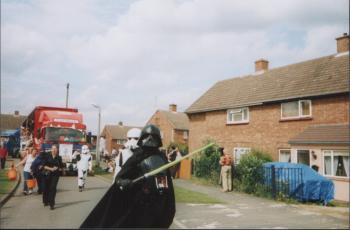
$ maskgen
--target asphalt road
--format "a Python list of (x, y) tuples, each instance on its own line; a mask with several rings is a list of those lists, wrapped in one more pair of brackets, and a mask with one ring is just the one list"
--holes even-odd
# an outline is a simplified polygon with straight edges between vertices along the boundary
[[(218, 188), (191, 184), (189, 181), (181, 180), (174, 180), (175, 185), (206, 194), (222, 201), (220, 204), (202, 204), (180, 203), (176, 203), (176, 215), (170, 229), (199, 228), (271, 228), (316, 228), (320, 229), (337, 228), (349, 228), (349, 212), (345, 209), (322, 207), (312, 207), (300, 205), (288, 205), (284, 203), (259, 198), (239, 193), (222, 193)], [(1, 210), (0, 217), (0, 229), (9, 228), (42, 228), (46, 229), (53, 228), (78, 228), (82, 222), (100, 199), (108, 188), (110, 183), (98, 177), (88, 177), (86, 190), (82, 192), (78, 191), (76, 177), (61, 177), (58, 186), (58, 191), (56, 199), (56, 209), (50, 211), (49, 207), (43, 207), (40, 195), (35, 194), (27, 196), (21, 194), (22, 186), (20, 186), (15, 196), (8, 201)]]
[(35, 193), (31, 195), (26, 196), (22, 194), (23, 185), (20, 185), (14, 197), (13, 197), (2, 207), (0, 215), (0, 229), (9, 228), (23, 228), (27, 229), (34, 228), (42, 228), (46, 229), (51, 228), (78, 228), (83, 221), (103, 195), (110, 185), (111, 184), (96, 177), (88, 177), (86, 188), (83, 192), (78, 192), (77, 177), (60, 177), (56, 199), (56, 205), (54, 210), (50, 210), (48, 206), (44, 207), (42, 203), (42, 196)]

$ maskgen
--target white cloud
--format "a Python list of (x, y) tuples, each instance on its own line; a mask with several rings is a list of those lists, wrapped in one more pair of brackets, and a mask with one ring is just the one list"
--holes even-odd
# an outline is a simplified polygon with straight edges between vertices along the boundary
[[(174, 0), (107, 1), (46, 1), (39, 1), (18, 2), (6, 1), (2, 2), (2, 67), (2, 111), (11, 112), (16, 109), (27, 112), (37, 104), (64, 106), (65, 82), (71, 82), (70, 105), (78, 108), (83, 112), (89, 129), (96, 130), (97, 113), (90, 103), (96, 103), (102, 106), (102, 124), (115, 123), (121, 120), (126, 124), (143, 125), (157, 108), (167, 109), (169, 103), (177, 103), (180, 110), (184, 110), (218, 80), (251, 73), (254, 69), (254, 61), (262, 57), (269, 59), (271, 68), (335, 53), (335, 38), (348, 29), (348, 1), (316, 0), (307, 1), (295, 0), (282, 1), (274, 0), (255, 1), (209, 0), (178, 1)], [(26, 88), (25, 93), (17, 88)]]

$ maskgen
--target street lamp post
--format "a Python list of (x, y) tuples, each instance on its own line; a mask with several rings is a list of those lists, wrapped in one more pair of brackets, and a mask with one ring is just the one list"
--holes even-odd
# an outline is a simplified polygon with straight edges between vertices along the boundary
[(96, 144), (96, 165), (99, 166), (100, 162), (100, 155), (99, 151), (100, 143), (100, 131), (101, 115), (101, 107), (95, 104), (92, 104), (92, 106), (98, 109), (98, 130)]

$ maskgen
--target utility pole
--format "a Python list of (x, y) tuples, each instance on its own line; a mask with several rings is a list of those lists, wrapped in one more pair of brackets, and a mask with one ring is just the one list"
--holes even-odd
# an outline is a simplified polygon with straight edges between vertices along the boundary
[(69, 83), (67, 83), (66, 86), (66, 108), (68, 108), (68, 104), (69, 90)]
[(96, 165), (99, 166), (100, 162), (100, 151), (99, 153), (100, 145), (100, 133), (101, 117), (101, 107), (99, 105), (93, 104), (92, 105), (92, 106), (98, 109), (98, 129), (97, 133), (96, 148)]

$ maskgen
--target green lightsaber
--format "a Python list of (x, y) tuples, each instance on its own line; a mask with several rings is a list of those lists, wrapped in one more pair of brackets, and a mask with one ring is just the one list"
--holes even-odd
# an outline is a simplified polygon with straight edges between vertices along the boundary
[(147, 173), (140, 177), (133, 180), (132, 182), (135, 183), (141, 180), (157, 174), (162, 171), (167, 169), (175, 165), (183, 160), (188, 158), (199, 152), (200, 152), (214, 145), (214, 143), (211, 143), (207, 145), (192, 152), (187, 155), (180, 158), (174, 161), (164, 165), (154, 170)]

